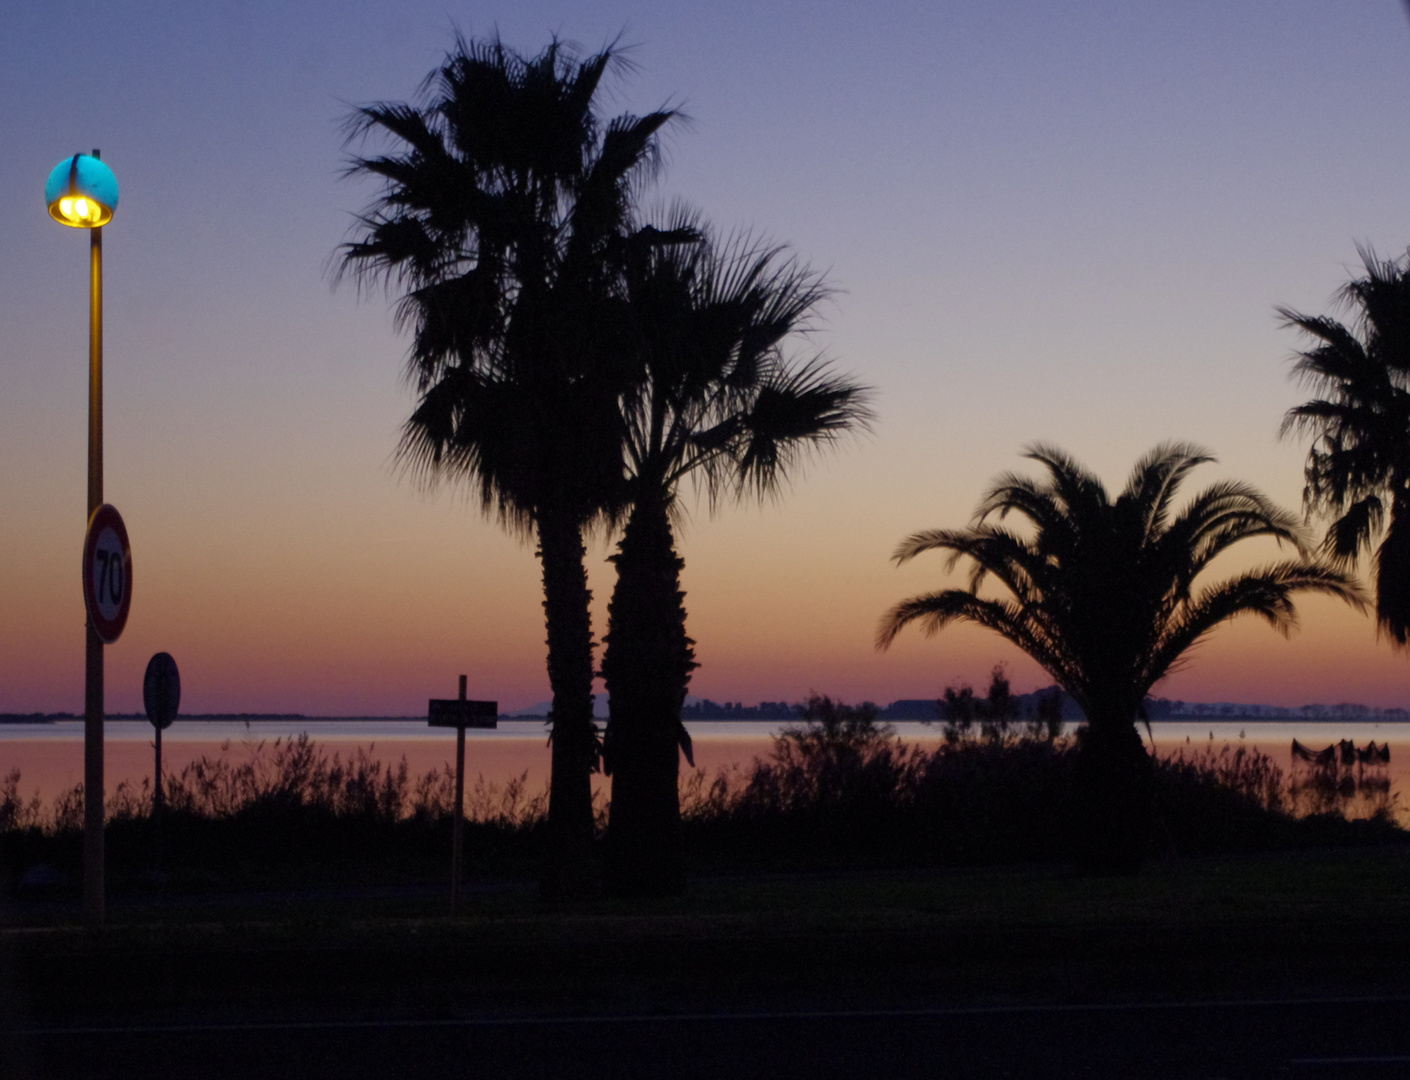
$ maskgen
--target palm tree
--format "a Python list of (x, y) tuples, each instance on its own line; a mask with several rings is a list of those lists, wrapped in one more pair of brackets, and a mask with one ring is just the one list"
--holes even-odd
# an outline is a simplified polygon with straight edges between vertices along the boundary
[(629, 369), (618, 360), (612, 296), (627, 239), (634, 231), (633, 198), (657, 161), (657, 134), (675, 115), (669, 110), (603, 121), (594, 105), (602, 78), (622, 60), (613, 46), (584, 59), (557, 41), (530, 58), (494, 41), (457, 38), (454, 48), (425, 84), (423, 104), (381, 103), (358, 109), (349, 120), (349, 140), (380, 137), (393, 143), (392, 153), (352, 158), (348, 173), (378, 179), (383, 189), (340, 252), (339, 272), (398, 291), (397, 323), (414, 331), (406, 371), (419, 402), (403, 429), (397, 459), (425, 483), (464, 482), (477, 494), (482, 510), (516, 533), (535, 538), (542, 567), (552, 708), (552, 771), (549, 817), (553, 851), (544, 884), (551, 893), (591, 890), (591, 774), (597, 763), (597, 733), (592, 718), (593, 647), (582, 534), (622, 497), (620, 392)]
[[(1089, 722), (1079, 750), (1075, 810), (1079, 866), (1093, 872), (1134, 871), (1142, 861), (1150, 824), (1153, 770), (1135, 726), (1148, 691), (1217, 626), (1239, 615), (1254, 614), (1285, 635), (1296, 625), (1293, 593), (1323, 593), (1362, 606), (1358, 585), (1342, 570), (1310, 560), (1295, 518), (1246, 484), (1226, 480), (1207, 487), (1175, 513), (1176, 491), (1193, 468), (1214, 459), (1194, 445), (1167, 442), (1139, 460), (1122, 492), (1113, 500), (1098, 477), (1059, 450), (1039, 445), (1025, 452), (1049, 474), (1043, 481), (1008, 473), (983, 497), (970, 528), (918, 532), (902, 542), (893, 556), (901, 564), (930, 549), (950, 552), (948, 568), (969, 560), (968, 588), (948, 588), (900, 602), (883, 617), (876, 641), (883, 650), (913, 621), (930, 636), (955, 621), (972, 622), (1001, 634), (1040, 664), (1081, 706)], [(1300, 557), (1198, 587), (1197, 580), (1234, 543), (1261, 536), (1294, 546)], [(1027, 536), (1001, 524), (1011, 512), (1029, 522)], [(980, 595), (991, 576), (1009, 595)]]
[(680, 714), (694, 662), (693, 642), (687, 635), (674, 528), (679, 521), (678, 494), (687, 476), (702, 485), (712, 506), (723, 496), (773, 495), (805, 454), (868, 419), (864, 388), (819, 362), (791, 363), (781, 348), (788, 335), (806, 328), (815, 306), (828, 293), (822, 279), (777, 248), (761, 246), (744, 237), (718, 244), (691, 214), (678, 212), (666, 235), (699, 237), (698, 243), (636, 245), (624, 269), (624, 297), (633, 334), (636, 379), (622, 401), (630, 512), (614, 561), (617, 569), (602, 667), (612, 707), (603, 754), (613, 782), (606, 850), (607, 886), (621, 895), (671, 894), (685, 887), (679, 842), (678, 744), (691, 754)]
[(1293, 374), (1319, 396), (1288, 411), (1281, 430), (1311, 433), (1314, 439), (1305, 468), (1304, 506), (1309, 513), (1333, 516), (1323, 542), (1324, 553), (1341, 566), (1351, 566), (1374, 549), (1377, 627), (1398, 647), (1410, 646), (1410, 255), (1400, 261), (1380, 261), (1370, 249), (1360, 249), (1367, 276), (1350, 281), (1340, 292), (1340, 299), (1358, 312), (1353, 329), (1331, 318), (1307, 316), (1280, 307), (1285, 322), (1311, 338), (1314, 346), (1297, 354)]

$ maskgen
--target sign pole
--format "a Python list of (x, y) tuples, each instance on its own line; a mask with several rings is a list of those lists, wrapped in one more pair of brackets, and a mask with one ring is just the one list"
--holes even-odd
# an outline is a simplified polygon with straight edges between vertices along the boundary
[[(84, 766), (83, 914), (85, 925), (94, 930), (101, 928), (105, 920), (104, 827), (104, 649), (90, 612), (86, 627)], [(102, 312), (102, 228), (90, 229), (90, 355), (88, 457), (88, 520), (103, 503)]]
[[(118, 202), (118, 182), (95, 147), (91, 155), (77, 153), (57, 164), (45, 183), (45, 200), (50, 218), (66, 226), (90, 230), (89, 396), (87, 444), (87, 501), (84, 582), (88, 618), (85, 630), (82, 886), (82, 914), (84, 925), (95, 931), (102, 927), (105, 915), (104, 832), (104, 694), (103, 645), (116, 641), (126, 621), (130, 586), (130, 556), (120, 518), (107, 522), (96, 538), (92, 525), (105, 510), (117, 513), (103, 503), (102, 282), (102, 226), (111, 219)], [(101, 559), (100, 594), (92, 589), (93, 557)], [(120, 544), (119, 565), (114, 573), (113, 554)], [(89, 548), (92, 540), (98, 541), (98, 551)]]
[[(465, 729), (463, 724), (457, 726), (455, 801), (453, 823), (452, 880), (451, 901), (452, 915), (458, 911), (463, 870), (462, 861), (464, 810), (463, 802), (464, 778)], [(467, 692), (467, 676), (462, 674), (459, 678), (459, 701), (465, 701)]]
[(161, 874), (163, 858), (163, 843), (162, 832), (163, 810), (162, 765), (162, 730), (159, 726), (155, 731), (155, 756), (153, 809), (155, 840), (155, 868), (157, 873)]
[(179, 670), (174, 659), (170, 654), (163, 652), (154, 655), (149, 662), (143, 679), (143, 702), (149, 721), (155, 729), (155, 779), (153, 791), (152, 820), (154, 835), (155, 872), (160, 881), (164, 850), (163, 845), (164, 792), (162, 770), (162, 731), (172, 723), (178, 714), (181, 692)]
[(155, 760), (154, 809), (159, 816), (163, 807), (162, 764), (162, 747), (161, 728), (156, 728), (155, 733)]
[(493, 729), (497, 727), (498, 706), (496, 701), (467, 701), (467, 676), (460, 675), (458, 700), (429, 700), (428, 716), (431, 727), (453, 727), (457, 730), (455, 785), (453, 821), (451, 884), (451, 906), (453, 914), (458, 910), (463, 876), (464, 782), (465, 728), (470, 727)]

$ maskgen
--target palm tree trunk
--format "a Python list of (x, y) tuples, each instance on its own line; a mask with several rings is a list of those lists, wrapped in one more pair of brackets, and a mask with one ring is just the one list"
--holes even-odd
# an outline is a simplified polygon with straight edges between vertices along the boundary
[(1394, 496), (1387, 530), (1376, 554), (1376, 614), (1380, 629), (1389, 636), (1393, 644), (1402, 647), (1410, 643), (1410, 492), (1401, 489)]
[(606, 840), (606, 885), (616, 895), (675, 895), (684, 891), (685, 879), (680, 841), (679, 764), (678, 747), (681, 711), (694, 662), (693, 643), (685, 633), (685, 613), (679, 575), (684, 562), (676, 553), (666, 500), (655, 492), (635, 503), (616, 556), (617, 580), (609, 607), (609, 624), (602, 667), (612, 707), (604, 751), (612, 777), (612, 796)]
[(1074, 851), (1078, 872), (1090, 875), (1131, 874), (1139, 872), (1148, 852), (1153, 822), (1154, 767), (1135, 725), (1136, 710), (1093, 703), (1079, 747), (1074, 779), (1073, 804)]
[(550, 842), (540, 888), (547, 899), (571, 899), (594, 895), (599, 887), (592, 853), (593, 823), (591, 776), (596, 764), (596, 731), (592, 716), (593, 646), (584, 547), (580, 526), (571, 516), (547, 507), (538, 517), (539, 557), (542, 565), (547, 631), (547, 667), (552, 694), (551, 769), (548, 830)]

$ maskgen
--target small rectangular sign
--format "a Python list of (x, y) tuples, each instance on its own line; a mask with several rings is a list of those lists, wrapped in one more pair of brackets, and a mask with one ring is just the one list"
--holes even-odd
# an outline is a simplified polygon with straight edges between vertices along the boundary
[(498, 702), (454, 699), (444, 700), (430, 698), (429, 705), (429, 726), (457, 728), (463, 727), (486, 728), (497, 728)]

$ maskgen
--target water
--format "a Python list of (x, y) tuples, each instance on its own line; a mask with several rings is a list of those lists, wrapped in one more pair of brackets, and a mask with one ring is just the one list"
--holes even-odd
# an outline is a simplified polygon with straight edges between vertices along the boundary
[[(450, 729), (430, 728), (424, 720), (397, 718), (353, 719), (331, 718), (242, 721), (178, 721), (163, 733), (163, 769), (169, 774), (201, 756), (230, 755), (236, 762), (246, 760), (261, 743), (268, 745), (306, 733), (321, 750), (346, 758), (360, 748), (389, 764), (405, 758), (412, 775), (454, 765), (455, 733)], [(27, 798), (37, 792), (45, 802), (82, 782), (83, 721), (66, 720), (45, 724), (0, 724), (0, 778), (17, 767), (21, 773), (20, 792)], [(498, 728), (466, 730), (466, 773), (471, 784), (478, 778), (500, 786), (512, 778), (525, 777), (528, 792), (539, 792), (547, 785), (551, 768), (546, 726), (542, 720), (500, 720)], [(755, 756), (766, 755), (781, 722), (690, 722), (696, 765), (712, 775), (720, 768), (748, 765)], [(105, 787), (111, 795), (122, 781), (137, 787), (154, 773), (153, 728), (143, 720), (108, 720), (105, 725)], [(897, 725), (898, 732), (921, 743), (939, 740), (940, 728), (912, 723)], [(595, 776), (593, 786), (610, 791), (610, 780)]]
[[(412, 774), (453, 765), (455, 732), (430, 728), (424, 720), (403, 718), (178, 721), (163, 734), (163, 769), (172, 773), (198, 757), (228, 754), (238, 762), (252, 754), (260, 743), (268, 745), (306, 733), (321, 750), (346, 758), (360, 748), (389, 764), (405, 758)], [(1391, 746), (1390, 776), (1396, 787), (1410, 769), (1410, 722), (1216, 721), (1212, 719), (1153, 722), (1152, 731), (1160, 754), (1244, 745), (1268, 754), (1285, 773), (1291, 769), (1291, 740), (1317, 750), (1348, 737), (1360, 747), (1371, 741)], [(82, 782), (82, 720), (61, 720), (49, 724), (0, 724), (0, 778), (18, 767), (21, 773), (20, 792), (27, 798), (37, 792), (46, 803)], [(547, 730), (543, 720), (501, 720), (497, 729), (468, 729), (465, 767), (471, 783), (478, 777), (495, 786), (524, 775), (530, 793), (542, 790), (550, 777)], [(754, 758), (768, 756), (772, 739), (786, 724), (780, 721), (689, 721), (697, 766), (713, 776), (720, 768), (747, 768)], [(144, 720), (109, 720), (105, 726), (105, 784), (110, 794), (124, 781), (137, 787), (153, 773), (153, 728)], [(900, 721), (892, 725), (902, 740), (931, 750), (942, 738), (942, 725)], [(595, 786), (610, 790), (610, 781), (597, 776)]]

